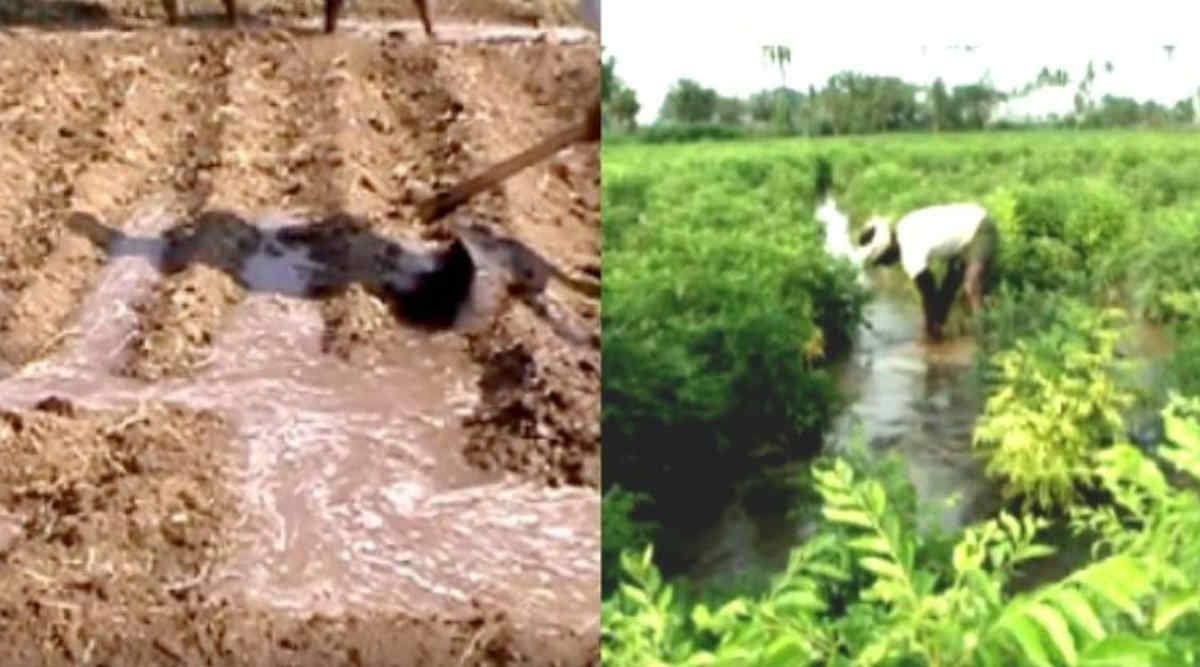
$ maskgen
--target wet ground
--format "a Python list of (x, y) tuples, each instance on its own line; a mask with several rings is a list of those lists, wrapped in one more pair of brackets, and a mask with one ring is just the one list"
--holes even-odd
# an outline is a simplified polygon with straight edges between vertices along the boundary
[[(894, 451), (902, 455), (922, 509), (919, 518), (923, 526), (953, 530), (990, 515), (1000, 507), (999, 487), (984, 476), (982, 463), (972, 455), (971, 438), (974, 422), (984, 405), (984, 395), (974, 372), (976, 344), (968, 334), (963, 312), (951, 312), (945, 340), (936, 344), (923, 338), (921, 309), (915, 293), (899, 270), (870, 270), (860, 273), (860, 281), (874, 293), (851, 355), (835, 369), (840, 386), (850, 402), (826, 435), (826, 451), (844, 451), (858, 438), (863, 438), (868, 452), (882, 454)], [(754, 512), (742, 501), (729, 506), (720, 519), (688, 548), (696, 558), (686, 577), (699, 585), (721, 588), (735, 584), (748, 573), (783, 571), (792, 548), (808, 536), (812, 519), (779, 506)], [(1138, 366), (1144, 387), (1155, 387), (1172, 341), (1158, 327), (1138, 326), (1127, 347), (1130, 353), (1149, 362)], [(826, 226), (826, 244), (832, 255), (845, 255), (853, 251), (845, 217), (830, 199), (818, 208), (816, 218)], [(1062, 557), (1047, 558), (1030, 565), (1022, 586), (1049, 580), (1069, 571), (1076, 557), (1087, 552), (1086, 545), (1071, 544)], [(768, 471), (766, 475), (797, 475), (801, 461)], [(1137, 426), (1139, 418), (1153, 415), (1132, 415), (1132, 431), (1145, 430), (1151, 435), (1145, 444), (1154, 445), (1154, 429)]]
[[(461, 317), (449, 328), (418, 327), (398, 318), (387, 296), (362, 275), (335, 290), (313, 291), (304, 283), (326, 274), (329, 256), (246, 239), (307, 225), (329, 239), (368, 239), (341, 246), (341, 260), (400, 256), (399, 275), (428, 274), (453, 239), (446, 225), (421, 227), (412, 212), (422, 198), (576, 120), (575, 101), (599, 84), (599, 44), (579, 30), (537, 31), (507, 8), (469, 1), (441, 10), (447, 43), (425, 43), (410, 3), (358, 3), (335, 36), (311, 35), (285, 26), (316, 22), (317, 7), (253, 5), (242, 9), (282, 27), (200, 30), (157, 26), (158, 3), (105, 6), (129, 29), (13, 30), (0, 34), (0, 452), (0, 569), (0, 664), (594, 664), (599, 658), (599, 350), (566, 338), (551, 320), (507, 296), (500, 273), (482, 260)], [(478, 219), (527, 244), (570, 276), (600, 277), (599, 153), (589, 145), (571, 148), (466, 206), (462, 219)], [(552, 286), (547, 294), (576, 327), (599, 331), (598, 299)], [(67, 220), (82, 210), (121, 234), (106, 247), (70, 230)], [(523, 26), (472, 25), (480, 19)]]
[[(828, 451), (843, 451), (856, 437), (863, 437), (870, 453), (896, 451), (904, 456), (919, 499), (931, 507), (921, 518), (951, 530), (983, 514), (996, 499), (995, 489), (983, 479), (982, 465), (971, 456), (970, 441), (974, 420), (982, 407), (982, 397), (970, 374), (975, 347), (970, 337), (949, 337), (938, 345), (922, 340), (920, 305), (903, 292), (896, 275), (870, 274), (865, 278), (878, 295), (866, 308), (867, 327), (863, 328), (851, 357), (837, 368), (838, 382), (850, 402), (825, 438)], [(807, 536), (810, 526), (806, 516), (788, 516), (789, 506), (758, 514), (739, 503), (727, 509), (721, 520), (696, 542), (700, 556), (689, 578), (719, 584), (755, 570), (782, 571), (790, 550)], [(776, 472), (786, 474), (787, 466)]]
[[(844, 450), (855, 438), (862, 437), (870, 452), (903, 454), (919, 499), (932, 510), (921, 514), (923, 519), (951, 530), (985, 513), (997, 499), (995, 489), (983, 479), (982, 466), (970, 453), (972, 423), (982, 407), (982, 395), (970, 372), (976, 348), (970, 336), (952, 335), (936, 345), (923, 339), (920, 307), (898, 271), (868, 271), (860, 273), (860, 279), (874, 294), (851, 356), (835, 369), (840, 387), (850, 402), (826, 435), (826, 449), (833, 452)], [(790, 506), (755, 514), (741, 503), (728, 508), (721, 520), (697, 541), (698, 562), (688, 577), (720, 586), (747, 571), (780, 571), (785, 567), (790, 550), (809, 534), (809, 518), (789, 514)], [(826, 241), (831, 254), (846, 254), (852, 249), (845, 218), (829, 200), (816, 213), (827, 229)], [(787, 474), (787, 465), (775, 473)]]

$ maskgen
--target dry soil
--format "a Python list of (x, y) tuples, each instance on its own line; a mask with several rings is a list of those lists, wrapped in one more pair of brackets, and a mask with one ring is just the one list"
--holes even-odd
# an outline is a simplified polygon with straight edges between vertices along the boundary
[[(240, 28), (220, 26), (221, 3), (184, 3), (205, 25), (164, 26), (159, 2), (5, 3), (0, 6), (0, 622), (0, 665), (314, 665), (597, 664), (599, 623), (599, 350), (569, 343), (520, 304), (504, 304), (470, 332), (424, 333), (398, 323), (376, 296), (357, 288), (316, 300), (252, 294), (228, 273), (200, 262), (135, 285), (116, 273), (149, 275), (63, 228), (72, 211), (88, 211), (115, 228), (153, 233), (204, 210), (222, 209), (252, 221), (279, 211), (308, 221), (348, 212), (380, 236), (445, 244), (447, 228), (415, 223), (417, 200), (583, 117), (580, 103), (599, 86), (599, 45), (551, 6), (472, 0), (433, 6), (438, 43), (426, 40), (410, 3), (363, 0), (349, 7), (338, 34), (319, 35), (316, 3), (243, 2)], [(600, 277), (599, 150), (591, 144), (570, 148), (466, 206), (574, 275)], [(557, 297), (578, 320), (599, 332), (599, 300), (564, 291)], [(324, 590), (324, 606), (311, 595), (282, 604), (292, 585)], [(307, 415), (321, 411), (323, 422), (302, 433)]]

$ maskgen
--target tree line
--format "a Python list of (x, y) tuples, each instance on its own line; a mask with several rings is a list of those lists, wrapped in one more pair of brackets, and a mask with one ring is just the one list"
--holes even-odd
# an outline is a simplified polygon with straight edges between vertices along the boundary
[[(780, 67), (781, 85), (742, 98), (725, 96), (695, 80), (681, 77), (670, 89), (658, 113), (655, 125), (706, 125), (790, 135), (838, 135), (900, 131), (946, 131), (977, 130), (989, 125), (1043, 125), (1092, 127), (1165, 126), (1196, 121), (1194, 98), (1183, 99), (1170, 107), (1151, 101), (1140, 102), (1132, 98), (1107, 95), (1095, 100), (1091, 95), (1097, 70), (1090, 62), (1085, 76), (1073, 85), (1065, 70), (1044, 68), (1019, 90), (1003, 91), (984, 81), (948, 87), (940, 77), (927, 86), (905, 81), (898, 77), (874, 75), (845, 71), (832, 75), (823, 86), (798, 90), (786, 84), (786, 65), (791, 61), (788, 47), (764, 46), (764, 57)], [(995, 116), (999, 103), (1043, 89), (1074, 87), (1074, 109), (1033, 122), (996, 122)], [(641, 106), (634, 91), (616, 73), (616, 60), (610, 56), (604, 62), (604, 112), (607, 131), (635, 131)], [(1103, 63), (1104, 72), (1111, 73), (1115, 66), (1110, 62)]]

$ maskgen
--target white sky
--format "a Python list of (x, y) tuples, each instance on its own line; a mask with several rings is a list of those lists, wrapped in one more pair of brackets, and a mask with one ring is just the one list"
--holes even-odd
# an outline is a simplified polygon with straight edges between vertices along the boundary
[[(894, 75), (917, 84), (941, 75), (948, 85), (977, 81), (989, 70), (992, 83), (1005, 91), (1033, 80), (1042, 66), (1067, 69), (1074, 84), (1083, 74), (1090, 58), (1097, 67), (1096, 95), (1109, 93), (1171, 104), (1192, 94), (1200, 82), (1200, 2), (1145, 0), (1133, 3), (1080, 2), (1076, 0), (1016, 0), (981, 3), (940, 0), (917, 0), (893, 3), (877, 0), (605, 0), (603, 10), (603, 57), (616, 56), (616, 74), (636, 90), (641, 107), (639, 123), (653, 122), (670, 85), (679, 78), (690, 77), (722, 94), (741, 96), (780, 85), (779, 70), (763, 61), (761, 46), (778, 43), (791, 47), (793, 60), (787, 70), (787, 85), (800, 89), (823, 83), (836, 71), (850, 69), (863, 73)], [(953, 44), (979, 45), (974, 54), (948, 49)], [(1168, 62), (1162, 44), (1175, 44), (1174, 61)], [(1114, 74), (1106, 77), (1102, 67), (1105, 60), (1114, 62)]]

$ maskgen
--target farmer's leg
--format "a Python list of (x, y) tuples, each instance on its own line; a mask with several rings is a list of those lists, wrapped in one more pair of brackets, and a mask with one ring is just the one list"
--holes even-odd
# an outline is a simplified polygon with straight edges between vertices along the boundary
[(325, 0), (325, 33), (332, 33), (336, 31), (338, 17), (345, 0)]
[(982, 259), (972, 259), (967, 267), (966, 282), (966, 290), (971, 309), (973, 315), (981, 311), (983, 304), (983, 286), (986, 274), (986, 260)]
[(941, 340), (941, 324), (938, 315), (938, 307), (939, 295), (931, 272), (927, 268), (915, 276), (914, 281), (920, 294), (923, 309), (926, 334), (933, 340)]
[(966, 267), (963, 259), (956, 256), (949, 260), (946, 274), (939, 292), (938, 311), (939, 324), (944, 325), (947, 320), (956, 296), (963, 283)]
[(997, 231), (993, 222), (989, 219), (985, 219), (968, 250), (968, 260), (966, 280), (966, 290), (973, 314), (980, 311), (983, 306), (983, 298), (986, 285), (988, 269), (993, 257), (997, 240)]

